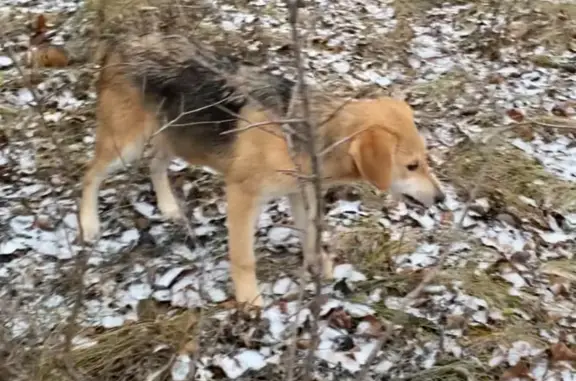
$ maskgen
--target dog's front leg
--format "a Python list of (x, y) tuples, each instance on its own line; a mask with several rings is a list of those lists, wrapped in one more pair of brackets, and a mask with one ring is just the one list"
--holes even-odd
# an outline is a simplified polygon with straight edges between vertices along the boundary
[(258, 195), (245, 191), (240, 185), (234, 184), (227, 184), (226, 190), (227, 196), (227, 221), (229, 236), (229, 248), (231, 267), (231, 276), (234, 284), (236, 301), (240, 303), (248, 303), (257, 306), (261, 306), (263, 302), (258, 287), (256, 275), (256, 262), (254, 252), (254, 246), (255, 222), (259, 209), (259, 199)]
[[(296, 228), (298, 229), (301, 240), (305, 263), (309, 267), (318, 265), (318, 258), (315, 249), (315, 244), (316, 238), (319, 233), (317, 228), (313, 222), (317, 205), (317, 201), (311, 190), (307, 187), (306, 192), (308, 208), (307, 210), (301, 192), (293, 193), (288, 195), (288, 199), (290, 204), (292, 214)], [(322, 274), (325, 279), (333, 279), (333, 262), (329, 255), (323, 249), (320, 254), (321, 258)]]

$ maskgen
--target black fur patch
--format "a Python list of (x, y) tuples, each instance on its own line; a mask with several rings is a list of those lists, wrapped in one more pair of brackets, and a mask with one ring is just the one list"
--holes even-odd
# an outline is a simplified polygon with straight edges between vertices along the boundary
[(170, 77), (160, 77), (148, 76), (141, 79), (141, 85), (145, 96), (154, 100), (154, 104), (159, 106), (163, 121), (170, 124), (169, 130), (175, 129), (179, 137), (184, 135), (198, 141), (218, 145), (229, 143), (234, 139), (234, 134), (221, 134), (234, 128), (237, 120), (236, 116), (246, 103), (245, 99), (234, 94), (233, 89), (226, 87), (226, 80), (218, 76), (211, 70), (200, 65), (193, 61), (184, 66), (176, 76)]
[[(209, 144), (212, 148), (233, 143), (237, 134), (223, 134), (236, 128), (238, 119), (237, 115), (241, 113), (241, 109), (252, 99), (276, 113), (284, 114), (287, 110), (295, 83), (282, 77), (262, 72), (258, 74), (258, 79), (247, 78), (241, 92), (219, 73), (215, 72), (214, 68), (221, 73), (237, 73), (241, 65), (236, 59), (220, 57), (211, 68), (206, 67), (197, 60), (193, 58), (180, 65), (176, 70), (172, 67), (164, 72), (157, 67), (147, 72), (140, 68), (137, 76), (131, 77), (142, 90), (151, 107), (155, 107), (161, 116), (160, 120), (171, 125), (166, 130), (167, 135), (175, 138), (189, 140), (202, 144)], [(163, 62), (158, 62), (161, 68)]]

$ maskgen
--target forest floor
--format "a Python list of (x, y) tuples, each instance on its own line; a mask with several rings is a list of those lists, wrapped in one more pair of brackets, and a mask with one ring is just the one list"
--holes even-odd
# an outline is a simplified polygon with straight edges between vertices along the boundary
[[(402, 96), (414, 107), (418, 125), (427, 138), (433, 165), (449, 195), (444, 204), (422, 211), (394, 201), (367, 186), (340, 187), (326, 194), (328, 227), (324, 238), (337, 258), (334, 282), (325, 284), (321, 306), (320, 344), (315, 353), (314, 373), (317, 380), (354, 380), (384, 330), (388, 336), (368, 374), (377, 380), (576, 380), (576, 146), (576, 2), (521, 0), (490, 1), (310, 0), (302, 11), (305, 22), (313, 24), (305, 51), (309, 81), (329, 91), (352, 95), (364, 90)], [(190, 240), (185, 227), (161, 220), (149, 179), (141, 167), (112, 176), (101, 190), (101, 214), (105, 235), (94, 247), (83, 247), (76, 239), (78, 232), (76, 215), (80, 181), (94, 143), (95, 68), (85, 63), (59, 70), (40, 70), (34, 85), (45, 107), (42, 118), (33, 105), (34, 97), (8, 50), (0, 51), (0, 327), (0, 380), (186, 380), (193, 368), (196, 379), (286, 379), (291, 340), (296, 340), (295, 379), (300, 379), (310, 343), (309, 308), (299, 308), (295, 295), (305, 286), (305, 307), (313, 300), (311, 285), (298, 283), (301, 257), (298, 241), (284, 225), (292, 223), (286, 200), (271, 201), (259, 216), (257, 245), (258, 273), (266, 304), (260, 314), (239, 312), (228, 302), (231, 297), (222, 180), (208, 170), (173, 162), (170, 176), (179, 198), (184, 202), (196, 239)], [(212, 0), (196, 30), (205, 42), (226, 43), (252, 60), (294, 78), (287, 10), (280, 0)], [(70, 46), (80, 42), (78, 24), (84, 17), (83, 3), (61, 0), (5, 0), (0, 8), (4, 47), (18, 56), (25, 54), (30, 13), (48, 13), (57, 32), (55, 40)], [(406, 306), (402, 298), (415, 288), (445, 253), (445, 260), (432, 282)], [(80, 259), (88, 258), (81, 274), (82, 292), (78, 293)], [(297, 338), (289, 337), (295, 323)]]

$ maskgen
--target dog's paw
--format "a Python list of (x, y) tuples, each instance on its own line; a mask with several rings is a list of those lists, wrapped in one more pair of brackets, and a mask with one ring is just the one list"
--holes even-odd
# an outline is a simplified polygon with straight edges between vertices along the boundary
[(86, 243), (91, 243), (95, 241), (98, 237), (100, 233), (100, 226), (98, 218), (93, 216), (81, 216), (81, 222), (82, 230), (81, 228), (82, 236), (82, 241)]
[(182, 210), (178, 204), (176, 200), (169, 200), (165, 201), (158, 201), (158, 207), (164, 219), (172, 221), (179, 221), (184, 219), (185, 215)]
[(250, 305), (254, 307), (263, 307), (263, 299), (261, 295), (257, 290), (254, 292), (247, 292), (247, 290), (243, 290), (236, 293), (235, 297), (237, 303)]

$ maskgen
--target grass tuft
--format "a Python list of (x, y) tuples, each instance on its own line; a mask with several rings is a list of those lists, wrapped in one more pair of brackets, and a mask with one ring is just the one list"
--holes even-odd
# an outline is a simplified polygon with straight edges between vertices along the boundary
[(494, 200), (499, 200), (507, 207), (511, 206), (522, 212), (533, 213), (538, 210), (524, 201), (523, 196), (532, 199), (539, 205), (549, 205), (553, 208), (563, 211), (572, 211), (576, 206), (576, 185), (563, 181), (545, 170), (542, 165), (519, 150), (506, 143), (501, 143), (496, 147), (465, 143), (453, 151), (443, 167), (444, 175), (458, 187), (462, 189), (473, 189), (478, 173), (482, 168), (486, 168), (487, 172), (478, 192), (479, 197), (487, 196)]
[(86, 375), (88, 379), (113, 380), (145, 379), (147, 374), (142, 374), (163, 368), (175, 354), (190, 348), (190, 338), (194, 336), (194, 329), (197, 322), (197, 315), (189, 310), (170, 318), (162, 318), (125, 325), (119, 328), (104, 330), (100, 332), (85, 332), (84, 336), (93, 341), (92, 345), (71, 350), (64, 361), (49, 354), (40, 359), (37, 380), (42, 381), (52, 381), (59, 380), (66, 374), (64, 365), (66, 361), (74, 368)]

